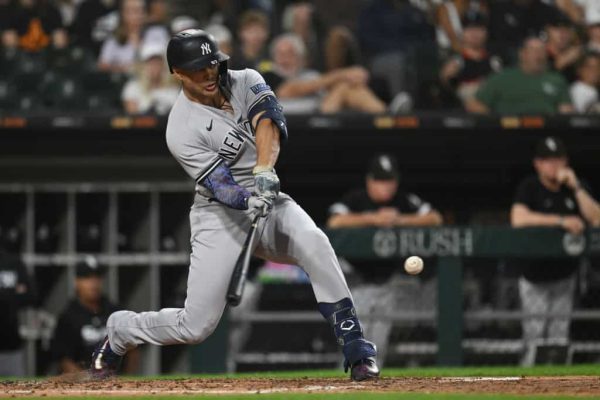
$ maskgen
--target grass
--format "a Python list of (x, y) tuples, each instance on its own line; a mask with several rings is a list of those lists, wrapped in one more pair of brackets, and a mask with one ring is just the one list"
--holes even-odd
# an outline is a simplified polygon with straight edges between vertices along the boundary
[[(570, 366), (560, 366), (556, 365), (550, 366), (520, 367), (505, 366), (499, 367), (449, 367), (441, 368), (437, 367), (415, 368), (387, 368), (382, 371), (382, 376), (387, 377), (465, 377), (488, 376), (600, 376), (600, 365), (590, 364), (582, 364)], [(228, 374), (178, 375), (163, 375), (155, 377), (142, 377), (138, 379), (158, 379), (211, 378), (231, 378), (235, 379), (252, 378), (296, 378), (300, 377), (317, 378), (342, 378), (347, 376), (341, 368), (334, 370), (281, 371), (250, 373)]]

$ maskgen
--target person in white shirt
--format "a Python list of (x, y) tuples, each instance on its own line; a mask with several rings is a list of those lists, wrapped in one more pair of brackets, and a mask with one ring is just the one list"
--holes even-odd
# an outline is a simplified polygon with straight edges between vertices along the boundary
[(177, 98), (180, 91), (168, 71), (164, 57), (165, 49), (163, 45), (149, 44), (143, 47), (140, 53), (141, 64), (131, 80), (125, 86), (122, 93), (122, 100), (125, 111), (130, 114), (156, 113), (160, 115), (166, 115), (170, 110)]
[(598, 85), (600, 82), (600, 54), (596, 53), (589, 53), (581, 59), (577, 67), (578, 80), (571, 85), (570, 92), (573, 104), (577, 113), (586, 114), (600, 112), (600, 107), (598, 89)]

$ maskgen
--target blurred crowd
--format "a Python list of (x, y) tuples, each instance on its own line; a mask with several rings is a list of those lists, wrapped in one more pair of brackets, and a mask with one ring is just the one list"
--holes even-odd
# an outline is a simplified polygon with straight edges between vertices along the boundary
[(31, 111), (66, 109), (166, 114), (180, 90), (170, 75), (163, 56), (170, 35), (189, 28), (205, 29), (215, 37), (224, 52), (231, 56), (231, 69), (253, 68), (260, 71), (281, 100), (287, 113), (334, 113), (352, 111), (371, 113), (404, 113), (419, 110), (465, 111), (476, 113), (521, 114), (598, 113), (598, 86), (600, 79), (600, 0), (319, 0), (307, 1), (241, 0), (173, 1), (159, 0), (0, 0), (0, 109)]

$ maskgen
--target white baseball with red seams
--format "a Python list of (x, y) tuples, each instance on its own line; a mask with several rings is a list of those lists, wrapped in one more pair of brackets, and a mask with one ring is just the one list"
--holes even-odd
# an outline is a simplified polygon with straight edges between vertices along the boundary
[(422, 271), (424, 267), (424, 264), (423, 259), (417, 256), (411, 256), (405, 260), (404, 266), (405, 270), (408, 274), (414, 275), (418, 274)]

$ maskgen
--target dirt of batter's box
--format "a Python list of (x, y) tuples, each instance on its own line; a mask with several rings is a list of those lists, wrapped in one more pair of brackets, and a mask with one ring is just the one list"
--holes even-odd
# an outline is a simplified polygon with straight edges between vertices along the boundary
[(222, 394), (308, 392), (358, 392), (363, 391), (376, 392), (429, 393), (466, 393), (536, 395), (542, 394), (600, 396), (600, 377), (551, 377), (429, 378), (383, 377), (375, 381), (361, 382), (352, 382), (347, 379), (327, 378), (270, 379), (266, 378), (212, 379), (197, 378), (191, 379), (130, 380), (126, 378), (115, 378), (103, 381), (92, 381), (83, 376), (68, 376), (40, 381), (0, 381), (0, 397), (56, 396), (60, 397), (79, 396), (130, 396), (154, 394), (160, 395), (179, 394)]

